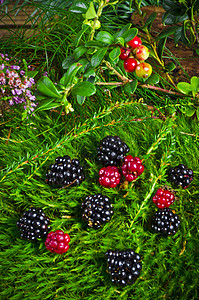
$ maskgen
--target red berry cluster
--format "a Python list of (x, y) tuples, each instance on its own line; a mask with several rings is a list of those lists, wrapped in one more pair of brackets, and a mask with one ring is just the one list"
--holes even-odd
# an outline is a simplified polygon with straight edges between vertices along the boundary
[(46, 249), (53, 253), (61, 254), (67, 252), (69, 248), (69, 246), (70, 238), (68, 234), (63, 232), (62, 230), (57, 230), (54, 232), (52, 231), (49, 233), (45, 242)]
[(126, 72), (134, 72), (135, 70), (136, 75), (140, 78), (147, 78), (151, 75), (152, 71), (152, 66), (148, 63), (144, 62), (149, 56), (149, 50), (146, 46), (142, 45), (142, 41), (139, 37), (135, 36), (132, 40), (127, 43), (127, 47), (123, 48), (120, 49), (121, 53), (119, 57), (122, 60), (124, 60), (124, 68)]
[(152, 198), (153, 202), (157, 205), (158, 208), (162, 209), (166, 207), (168, 207), (175, 201), (175, 197), (173, 193), (170, 191), (166, 189), (160, 188), (159, 188), (156, 193), (154, 197)]
[(99, 174), (99, 182), (103, 187), (110, 188), (115, 188), (120, 183), (122, 176), (123, 175), (126, 181), (131, 182), (133, 181), (140, 176), (143, 172), (144, 171), (144, 167), (141, 160), (137, 157), (133, 158), (134, 157), (130, 155), (126, 155), (128, 156), (125, 156), (124, 161), (121, 167), (121, 170), (119, 167), (113, 166), (104, 167), (100, 169)]

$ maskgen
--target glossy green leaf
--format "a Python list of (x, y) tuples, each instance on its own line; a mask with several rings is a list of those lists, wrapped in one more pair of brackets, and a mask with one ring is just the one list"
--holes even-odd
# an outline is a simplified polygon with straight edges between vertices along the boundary
[(123, 37), (124, 33), (128, 30), (130, 29), (128, 28), (132, 25), (128, 24), (124, 26), (123, 27), (119, 32), (118, 32), (114, 34), (114, 38), (116, 39), (120, 37)]
[(181, 93), (183, 93), (187, 95), (192, 91), (192, 88), (190, 84), (186, 82), (179, 82), (177, 85), (177, 87)]
[(93, 18), (97, 17), (97, 13), (96, 13), (94, 5), (92, 1), (91, 0), (90, 5), (85, 15), (85, 17), (87, 20), (91, 19), (95, 19)]
[(49, 98), (41, 102), (35, 111), (35, 112), (37, 111), (48, 110), (61, 106), (61, 102), (55, 102), (56, 99), (54, 98)]
[(101, 31), (97, 34), (96, 39), (98, 41), (103, 42), (108, 44), (112, 44), (114, 40), (114, 38), (109, 32), (105, 31)]
[(182, 32), (182, 30), (183, 30), (181, 26), (180, 26), (175, 30), (174, 35), (174, 40), (176, 46), (181, 38)]
[(67, 71), (63, 76), (60, 81), (60, 83), (64, 85), (65, 87), (69, 84), (72, 83), (74, 78), (78, 71), (82, 66), (80, 63), (75, 63), (69, 67)]
[(169, 62), (165, 67), (167, 72), (169, 72), (173, 71), (176, 67), (176, 66), (173, 62)]
[(62, 64), (62, 68), (64, 69), (68, 69), (71, 65), (75, 63), (76, 61), (72, 55), (71, 55), (67, 57), (63, 60)]
[(145, 83), (150, 85), (154, 85), (158, 83), (159, 83), (159, 79), (160, 79), (158, 75), (156, 74), (152, 74), (145, 82)]
[(72, 90), (72, 94), (75, 95), (83, 96), (84, 97), (89, 96), (95, 94), (96, 90), (95, 86), (90, 82), (86, 81), (82, 81), (84, 82), (80, 82), (75, 85)]
[(27, 76), (31, 78), (33, 78), (40, 72), (38, 71), (27, 71)]
[(98, 66), (101, 62), (105, 55), (108, 49), (107, 47), (104, 47), (100, 49), (95, 52), (91, 59), (91, 65), (94, 67)]
[(156, 12), (155, 12), (151, 14), (146, 21), (145, 24), (144, 28), (148, 27), (149, 31), (153, 23), (156, 18), (157, 14)]
[(171, 35), (175, 33), (175, 32), (178, 27), (179, 26), (174, 26), (167, 28), (164, 30), (157, 36), (156, 41), (161, 39), (166, 38)]
[(193, 90), (197, 92), (199, 91), (199, 78), (195, 76), (194, 75), (191, 79), (190, 83), (191, 82), (192, 91)]
[(134, 38), (138, 33), (138, 29), (136, 28), (132, 28), (128, 30), (124, 33), (123, 37), (125, 42), (128, 42)]
[(77, 60), (87, 51), (87, 48), (83, 46), (80, 46), (78, 47), (74, 50), (73, 55), (76, 61)]
[(133, 94), (135, 91), (137, 87), (138, 81), (137, 79), (133, 80), (132, 82), (128, 82), (128, 83), (124, 85), (124, 91), (128, 94)]
[(44, 76), (42, 77), (41, 77), (37, 83), (37, 87), (38, 91), (39, 91), (43, 94), (50, 97), (60, 98), (61, 97), (56, 87), (56, 86), (48, 77)]
[(161, 38), (163, 39), (159, 40), (157, 50), (158, 55), (161, 61), (162, 59), (162, 58), (165, 46), (167, 39), (167, 37), (164, 37), (166, 38)]
[(69, 9), (69, 11), (75, 13), (79, 13), (83, 14), (86, 13), (87, 9), (88, 11), (88, 5), (86, 1), (74, 1), (74, 2)]
[(76, 97), (78, 103), (81, 105), (83, 104), (86, 98), (84, 97), (86, 96), (83, 96), (77, 95), (77, 99)]
[(77, 47), (80, 41), (82, 36), (90, 27), (89, 25), (83, 25), (83, 27), (81, 31), (79, 31), (79, 32), (76, 36), (74, 42), (74, 46)]
[(113, 61), (117, 59), (120, 55), (121, 52), (119, 47), (117, 47), (113, 49), (109, 54), (109, 58)]
[(125, 43), (125, 42), (123, 37), (119, 37), (116, 39), (116, 43), (118, 43), (122, 45), (123, 47)]

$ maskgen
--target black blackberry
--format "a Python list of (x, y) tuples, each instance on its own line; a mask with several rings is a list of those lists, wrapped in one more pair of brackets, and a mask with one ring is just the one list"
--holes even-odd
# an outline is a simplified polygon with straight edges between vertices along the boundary
[(181, 186), (185, 189), (188, 187), (193, 179), (193, 173), (192, 169), (188, 169), (185, 165), (181, 164), (178, 165), (178, 166), (170, 168), (168, 176), (169, 176), (169, 181), (173, 183), (176, 186)]
[(50, 165), (49, 169), (46, 175), (46, 182), (50, 185), (56, 186), (59, 187), (80, 185), (85, 178), (85, 176), (83, 172), (83, 168), (80, 164), (78, 159), (71, 159), (70, 156), (66, 155), (62, 157), (57, 157), (54, 164)]
[(152, 221), (152, 228), (155, 232), (162, 233), (168, 235), (172, 235), (176, 233), (179, 227), (180, 223), (180, 221), (178, 215), (172, 212), (173, 211), (169, 208), (162, 208), (164, 209), (160, 209), (156, 212), (154, 217)]
[(113, 207), (108, 197), (101, 194), (94, 194), (96, 195), (91, 195), (86, 197), (85, 201), (82, 204), (81, 208), (83, 212), (82, 217), (83, 220), (89, 224), (87, 225), (96, 229), (100, 228), (103, 224), (110, 221), (113, 214)]
[(107, 271), (110, 275), (112, 282), (116, 284), (124, 285), (129, 285), (134, 284), (137, 278), (139, 277), (141, 269), (142, 269), (142, 265), (140, 261), (140, 255), (136, 253), (133, 250), (130, 249), (123, 251), (116, 250), (114, 252), (113, 250), (109, 250), (104, 254), (107, 258)]
[(21, 236), (23, 239), (27, 239), (32, 241), (36, 241), (36, 240), (41, 238), (46, 237), (50, 229), (49, 224), (49, 219), (45, 214), (42, 209), (38, 208), (31, 207), (29, 210), (24, 213), (17, 223), (17, 225), (19, 228), (21, 232)]
[(113, 165), (117, 166), (121, 165), (126, 154), (127, 153), (129, 152), (129, 148), (126, 143), (125, 143), (121, 140), (119, 136), (113, 136), (109, 135), (111, 136), (106, 136), (105, 138), (101, 140), (99, 147), (97, 147), (98, 153), (98, 157), (100, 162), (105, 166), (109, 166)]

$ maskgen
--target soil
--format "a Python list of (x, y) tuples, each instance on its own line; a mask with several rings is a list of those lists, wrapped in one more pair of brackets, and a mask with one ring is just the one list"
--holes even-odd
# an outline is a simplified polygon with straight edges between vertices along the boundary
[[(178, 60), (184, 69), (190, 77), (195, 76), (199, 76), (198, 66), (199, 64), (199, 57), (196, 53), (195, 49), (198, 48), (196, 44), (192, 46), (192, 48), (180, 43), (176, 47), (171, 35), (167, 40), (166, 45), (165, 45)], [(157, 12), (156, 18), (152, 26), (151, 31), (152, 35), (155, 37), (170, 25), (164, 26), (162, 23), (162, 17), (165, 11), (162, 7), (150, 6), (146, 6), (141, 9), (145, 14), (145, 21), (153, 12)], [(183, 71), (178, 65), (171, 74), (172, 79), (176, 84), (181, 81), (189, 82), (189, 81)], [(140, 18), (138, 14), (132, 14), (132, 21), (133, 25), (141, 26)], [(165, 65), (172, 59), (164, 58)], [(165, 57), (166, 55), (165, 51), (164, 53)]]

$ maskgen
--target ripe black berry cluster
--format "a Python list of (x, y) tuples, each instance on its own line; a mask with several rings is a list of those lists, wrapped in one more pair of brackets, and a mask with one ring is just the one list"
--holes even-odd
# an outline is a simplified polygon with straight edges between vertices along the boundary
[(127, 144), (123, 142), (119, 136), (107, 136), (100, 142), (100, 146), (97, 148), (98, 152), (99, 161), (105, 166), (99, 170), (99, 183), (103, 186), (109, 188), (113, 188), (117, 186), (120, 182), (123, 174), (125, 178), (129, 182), (134, 180), (143, 173), (144, 167), (141, 160), (137, 157), (133, 158), (130, 154), (126, 156), (126, 153), (130, 150)]
[(21, 232), (21, 236), (23, 239), (27, 239), (32, 241), (36, 241), (36, 240), (47, 236), (48, 231), (50, 230), (49, 223), (49, 219), (45, 214), (42, 209), (38, 208), (31, 207), (28, 211), (24, 212), (24, 213), (17, 223), (17, 225), (19, 228)]
[(193, 171), (192, 169), (188, 169), (184, 164), (179, 164), (178, 166), (170, 168), (169, 173), (169, 180), (177, 187), (182, 186), (184, 190), (185, 189), (188, 187), (193, 179)]
[(111, 280), (113, 283), (125, 286), (125, 285), (129, 285), (134, 284), (137, 278), (139, 277), (142, 266), (140, 260), (141, 260), (140, 255), (136, 253), (133, 250), (130, 249), (123, 251), (116, 250), (114, 252), (113, 250), (109, 250), (104, 254), (107, 258), (107, 272), (110, 274)]
[(50, 165), (49, 169), (46, 175), (46, 182), (50, 185), (51, 185), (59, 187), (72, 186), (79, 185), (82, 183), (85, 178), (84, 171), (83, 173), (83, 168), (80, 164), (79, 160), (77, 159), (71, 159), (70, 156), (66, 155), (62, 157), (57, 157), (54, 164)]
[(152, 228), (155, 232), (162, 233), (168, 235), (172, 235), (176, 233), (179, 227), (180, 223), (180, 221), (178, 215), (173, 212), (172, 211), (170, 208), (162, 208), (164, 209), (160, 209), (156, 212), (154, 217), (152, 221)]
[(94, 194), (96, 195), (91, 195), (86, 197), (85, 201), (82, 204), (81, 208), (83, 212), (82, 215), (82, 219), (89, 224), (87, 225), (96, 229), (100, 228), (102, 226), (106, 223), (110, 221), (113, 214), (113, 207), (110, 201), (109, 197), (105, 196), (101, 194)]
[(142, 41), (139, 37), (135, 36), (132, 40), (127, 43), (126, 47), (124, 47), (120, 49), (121, 53), (119, 57), (120, 59), (124, 61), (124, 68), (126, 72), (135, 72), (137, 76), (137, 77), (146, 79), (151, 76), (152, 70), (152, 66), (148, 63), (144, 62), (149, 56), (149, 50), (146, 46), (142, 45)]

